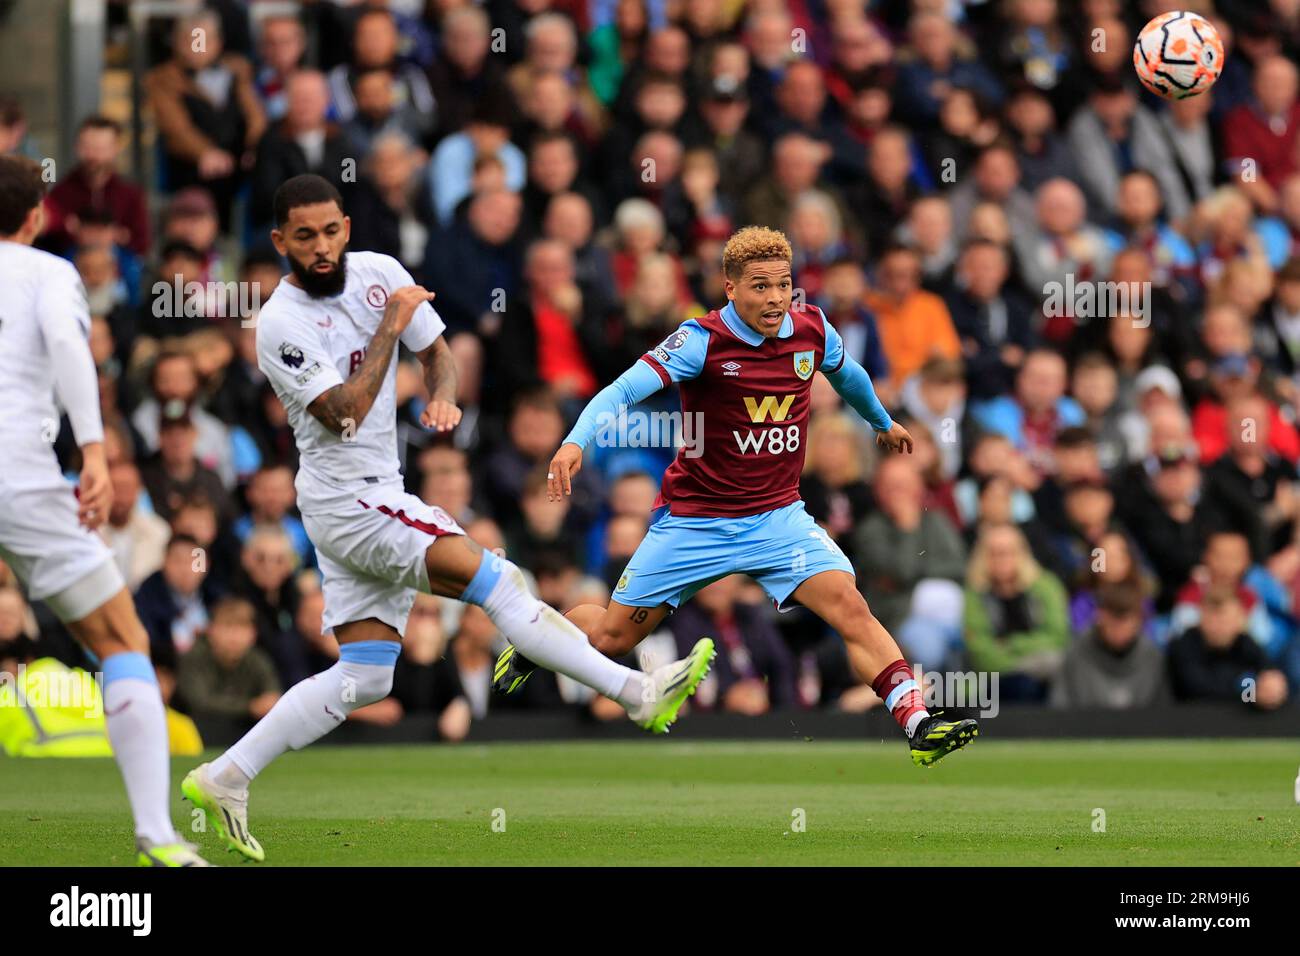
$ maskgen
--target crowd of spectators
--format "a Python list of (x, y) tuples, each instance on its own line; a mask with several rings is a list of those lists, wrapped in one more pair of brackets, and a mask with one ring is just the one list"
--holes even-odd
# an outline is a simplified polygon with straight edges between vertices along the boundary
[[(160, 666), (175, 673), (178, 702), (194, 712), (258, 717), (284, 688), (331, 663), (338, 647), (320, 632), (321, 594), (311, 544), (295, 511), (295, 452), (283, 409), (255, 363), (256, 310), (286, 270), (267, 242), (272, 192), (287, 176), (314, 171), (338, 185), (352, 219), (351, 248), (392, 254), (432, 291), (460, 370), (461, 426), (445, 441), (418, 426), (423, 384), (409, 361), (398, 370), (399, 451), (409, 490), (448, 510), (485, 546), (504, 548), (556, 608), (605, 600), (643, 534), (670, 448), (593, 448), (568, 501), (546, 501), (545, 467), (584, 402), (687, 318), (721, 306), (720, 247), (733, 229), (753, 222), (783, 229), (792, 241), (796, 292), (825, 311), (917, 446), (911, 457), (875, 458), (869, 431), (818, 375), (802, 490), (809, 510), (853, 560), (862, 592), (909, 657), (927, 669), (999, 671), (1001, 700), (1128, 708), (1172, 700), (1228, 700), (1275, 708), (1300, 689), (1300, 436), (1295, 421), (1300, 382), (1300, 5), (1290, 1), (1193, 3), (1217, 25), (1230, 56), (1212, 93), (1170, 104), (1138, 89), (1129, 58), (1135, 30), (1165, 4), (1113, 0), (910, 3), (899, 0), (409, 0), (303, 3), (299, 14), (250, 15), (260, 4), (224, 0), (177, 20), (146, 78), (144, 111), (158, 142), (156, 176), (140, 182), (123, 175), (124, 127), (98, 114), (80, 122), (74, 167), (50, 190), (45, 247), (74, 261), (86, 284), (115, 497), (105, 534), (133, 590)], [(637, 651), (643, 662), (713, 634), (721, 649), (717, 670), (692, 706), (753, 714), (780, 707), (865, 709), (878, 702), (852, 678), (839, 638), (802, 610), (778, 616), (751, 581), (730, 578), (707, 587)], [(393, 698), (353, 715), (379, 724), (430, 711), (451, 740), (492, 709), (572, 706), (603, 717), (616, 711), (565, 680), (539, 673), (517, 699), (487, 693), (499, 637), (479, 610), (421, 596), (405, 640)], [(39, 156), (16, 100), (0, 96), (0, 147)], [(40, 608), (25, 608), (8, 627), (67, 656), (74, 652)], [(1092, 282), (1141, 293), (1072, 310), (1073, 290)], [(659, 411), (677, 407), (671, 390), (650, 400)], [(66, 427), (57, 450), (73, 468)]]

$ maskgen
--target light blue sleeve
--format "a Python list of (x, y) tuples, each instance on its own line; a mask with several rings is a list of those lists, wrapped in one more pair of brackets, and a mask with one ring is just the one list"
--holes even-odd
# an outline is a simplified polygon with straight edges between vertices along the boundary
[(844, 359), (839, 369), (824, 374), (841, 397), (865, 420), (877, 431), (884, 432), (892, 428), (893, 421), (877, 396), (869, 375), (857, 361), (847, 355)]
[(638, 360), (634, 365), (594, 396), (584, 409), (568, 436), (564, 440), (564, 444), (573, 443), (584, 449), (600, 430), (617, 419), (620, 406), (630, 407), (659, 391), (665, 386), (660, 375), (648, 362)]
[(691, 319), (683, 323), (658, 346), (646, 354), (663, 368), (673, 383), (697, 378), (702, 372), (707, 357), (709, 332), (695, 320)]
[(833, 372), (839, 369), (844, 360), (845, 356), (842, 338), (838, 332), (830, 323), (823, 311), (822, 315), (825, 334), (825, 341), (824, 358), (819, 370), (825, 373)]

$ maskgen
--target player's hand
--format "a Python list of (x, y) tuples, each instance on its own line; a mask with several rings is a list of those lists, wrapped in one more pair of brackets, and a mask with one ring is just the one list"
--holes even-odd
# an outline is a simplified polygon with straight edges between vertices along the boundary
[(103, 444), (96, 442), (82, 447), (83, 462), (77, 491), (78, 501), (78, 517), (81, 524), (91, 530), (96, 529), (107, 519), (112, 500), (112, 491)]
[(577, 444), (565, 443), (550, 462), (548, 470), (548, 501), (558, 501), (564, 496), (571, 494), (571, 480), (582, 468), (582, 450)]
[(435, 294), (416, 284), (397, 289), (390, 294), (384, 313), (384, 320), (392, 323), (399, 334), (407, 328), (418, 306), (434, 299)]
[(913, 449), (913, 439), (904, 427), (895, 422), (888, 431), (876, 433), (876, 440), (878, 445), (887, 451), (903, 453), (911, 453)]
[(420, 422), (424, 427), (439, 432), (446, 432), (451, 430), (461, 421), (462, 411), (454, 402), (442, 399), (437, 399), (428, 403), (420, 417)]

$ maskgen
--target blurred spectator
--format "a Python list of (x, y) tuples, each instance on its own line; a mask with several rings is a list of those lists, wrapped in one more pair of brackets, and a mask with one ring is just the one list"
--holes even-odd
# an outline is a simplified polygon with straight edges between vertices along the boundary
[(47, 238), (56, 246), (65, 249), (72, 245), (79, 231), (80, 219), (89, 211), (106, 212), (111, 215), (115, 228), (114, 242), (129, 249), (138, 256), (147, 256), (150, 251), (150, 230), (145, 192), (140, 187), (117, 172), (117, 165), (122, 149), (122, 130), (117, 122), (102, 115), (93, 115), (84, 119), (79, 126), (75, 146), (77, 164), (51, 188), (46, 198)]
[(587, 321), (583, 339), (600, 380), (612, 380), (661, 342), (680, 325), (686, 315), (680, 304), (678, 287), (679, 263), (665, 253), (651, 253), (638, 260), (636, 278), (622, 309), (607, 313), (602, 324), (599, 305)]
[(1118, 78), (1103, 78), (1093, 85), (1087, 103), (1074, 114), (1067, 131), (1068, 144), (1077, 161), (1080, 178), (1094, 213), (1116, 214), (1120, 182), (1124, 174), (1133, 170), (1145, 170), (1159, 182), (1169, 217), (1178, 221), (1191, 210), (1180, 184), (1169, 146), (1154, 115), (1140, 103), (1132, 89)]
[(1023, 188), (1031, 193), (1048, 180), (1062, 177), (1076, 182), (1079, 178), (1077, 161), (1065, 138), (1061, 135), (1051, 100), (1041, 91), (1030, 85), (1022, 85), (1012, 93), (1007, 103), (1005, 114), (1008, 130), (1016, 141), (1016, 158), (1021, 174)]
[[(1296, 154), (1300, 125), (1300, 104), (1297, 97), (1300, 86), (1296, 65), (1284, 56), (1271, 56), (1256, 65), (1252, 85), (1252, 99), (1230, 111), (1223, 121), (1225, 162), (1230, 173), (1260, 210), (1273, 213), (1278, 207), (1277, 191), (1284, 180), (1300, 168)], [(1245, 176), (1243, 163), (1250, 163), (1251, 177)]]
[(195, 538), (185, 534), (173, 534), (167, 545), (162, 566), (142, 583), (135, 594), (136, 609), (149, 636), (151, 653), (155, 660), (173, 664), (193, 648), (198, 638), (209, 622), (207, 604), (213, 597), (207, 583), (209, 557)]
[[(1037, 233), (1037, 216), (1035, 202), (1025, 186), (1021, 186), (1021, 171), (1015, 150), (1009, 143), (997, 141), (982, 150), (974, 163), (973, 176), (961, 176), (949, 196), (953, 221), (957, 226), (957, 241), (963, 241), (969, 237), (989, 238), (1005, 245), (1015, 236), (1018, 250), (1027, 245)], [(1005, 237), (995, 237), (976, 227), (975, 209), (985, 203), (992, 204), (1002, 210), (1004, 219), (1010, 224)], [(1035, 192), (1042, 187), (1041, 183), (1035, 187)]]
[(900, 115), (917, 118), (918, 125), (932, 125), (937, 123), (944, 92), (954, 88), (969, 89), (997, 106), (1001, 98), (1001, 88), (945, 14), (930, 9), (914, 14), (908, 24), (909, 49), (915, 56), (900, 67), (898, 79), (898, 107)]
[(817, 190), (810, 190), (797, 198), (792, 207), (787, 230), (794, 254), (792, 268), (795, 285), (804, 291), (805, 297), (814, 298), (820, 295), (824, 273), (831, 264), (849, 255), (850, 251), (836, 205), (827, 193)]
[(357, 109), (351, 120), (342, 126), (345, 139), (356, 149), (358, 160), (368, 157), (378, 139), (389, 134), (398, 134), (415, 145), (419, 144), (426, 128), (425, 121), (409, 103), (399, 105), (396, 101), (393, 75), (385, 69), (371, 69), (359, 75), (356, 81), (355, 93)]
[[(564, 437), (565, 422), (555, 396), (545, 388), (521, 392), (516, 399), (507, 423), (506, 441), (484, 462), (485, 491), (493, 513), (501, 522), (510, 523), (521, 517), (521, 502), (529, 474), (541, 466), (547, 465)], [(573, 496), (567, 499), (574, 511), (592, 509), (599, 481), (590, 469), (583, 469), (573, 481)]]
[(694, 698), (700, 708), (754, 716), (795, 704), (795, 668), (792, 656), (763, 607), (739, 602), (741, 579), (733, 574), (705, 586), (671, 618), (671, 624), (679, 655), (687, 653), (702, 633), (715, 635), (719, 653), (712, 672)]
[(1005, 435), (1040, 472), (1047, 473), (1051, 470), (1052, 449), (1060, 430), (1081, 425), (1084, 420), (1083, 412), (1075, 401), (1066, 395), (1066, 364), (1060, 355), (1048, 349), (1038, 349), (1026, 355), (1017, 375), (1014, 395), (1002, 395), (972, 407), (972, 413), (982, 428)]
[(532, 236), (542, 231), (544, 218), (555, 198), (565, 193), (576, 193), (586, 201), (587, 215), (591, 221), (586, 230), (588, 240), (594, 227), (594, 219), (599, 193), (580, 177), (581, 163), (578, 145), (569, 134), (559, 131), (547, 131), (536, 134), (531, 140), (528, 153), (528, 183), (523, 194), (528, 232)]
[(1211, 123), (1209, 114), (1219, 93), (1209, 92), (1200, 96), (1186, 98), (1171, 102), (1157, 117), (1170, 146), (1170, 151), (1189, 209), (1208, 197), (1224, 176), (1224, 170), (1219, 161), (1219, 129)]
[(170, 519), (182, 501), (195, 495), (201, 495), (215, 504), (223, 521), (231, 512), (226, 492), (218, 475), (200, 462), (197, 456), (198, 432), (193, 412), (181, 399), (169, 399), (162, 405), (158, 430), (158, 451), (146, 459), (141, 469), (142, 477), (155, 511), (166, 520)]
[(883, 401), (892, 401), (905, 381), (931, 358), (958, 359), (961, 354), (961, 345), (946, 306), (940, 297), (920, 288), (921, 266), (919, 255), (906, 246), (893, 246), (882, 253), (877, 266), (877, 281), (865, 301), (875, 314), (890, 372), (888, 383), (877, 383), (877, 393), (885, 385)]
[(961, 345), (972, 399), (984, 400), (1008, 392), (1027, 351), (1034, 344), (1032, 303), (1011, 279), (1009, 253), (1004, 247), (988, 240), (971, 240), (963, 249), (957, 261), (953, 280), (943, 294)]
[[(914, 179), (913, 146), (910, 134), (901, 127), (889, 126), (876, 132), (868, 149), (865, 180), (858, 180), (849, 187), (849, 206), (859, 212), (867, 252), (875, 257), (886, 251), (895, 223), (906, 218), (910, 205), (920, 196), (920, 189)], [(846, 213), (844, 219), (851, 236), (857, 241), (859, 232), (857, 222)], [(824, 150), (819, 160), (824, 161)]]
[(507, 547), (512, 559), (532, 568), (542, 555), (562, 555), (569, 563), (576, 563), (578, 557), (575, 541), (565, 533), (564, 525), (568, 510), (568, 497), (556, 502), (550, 501), (545, 466), (540, 466), (530, 472), (525, 480), (519, 505), (520, 519), (506, 528)]
[(864, 477), (865, 444), (860, 430), (847, 415), (840, 413), (823, 413), (814, 416), (808, 429), (806, 458), (799, 489), (807, 511), (843, 549), (851, 549), (850, 535), (872, 510), (874, 501), (870, 487)]
[(941, 293), (953, 281), (953, 269), (957, 254), (950, 205), (945, 198), (938, 196), (922, 196), (912, 203), (907, 217), (895, 231), (895, 236), (904, 244), (911, 246), (921, 255), (923, 286), (929, 290)]
[(1046, 699), (1050, 686), (1059, 674), (1070, 639), (1066, 590), (1057, 578), (1041, 568), (1031, 555), (1024, 537), (1013, 525), (985, 526), (976, 542), (967, 572), (964, 623), (966, 649), (970, 663), (978, 671), (998, 672), (1001, 700), (1012, 702), (1040, 702)]
[(1156, 586), (1153, 578), (1143, 565), (1141, 554), (1127, 533), (1113, 526), (1098, 537), (1087, 566), (1066, 583), (1071, 584), (1070, 607), (1071, 632), (1076, 635), (1086, 634), (1093, 625), (1102, 597), (1109, 588), (1122, 587), (1134, 590), (1141, 599), (1144, 621), (1154, 610), (1152, 599)]
[(1239, 529), (1247, 536), (1255, 561), (1263, 561), (1287, 539), (1300, 512), (1300, 496), (1296, 491), (1294, 457), (1279, 459), (1270, 438), (1278, 412), (1259, 396), (1243, 396), (1228, 407), (1224, 429), (1228, 440), (1228, 451), (1205, 472), (1205, 494), (1208, 507), (1222, 526)]
[(474, 110), (463, 129), (445, 137), (434, 151), (427, 169), (430, 191), (438, 220), (444, 227), (450, 222), (458, 204), (473, 192), (471, 186), (477, 158), (490, 156), (495, 157), (503, 164), (505, 173), (504, 187), (513, 193), (517, 193), (524, 188), (527, 178), (527, 165), (525, 153), (509, 140), (510, 117), (506, 105), (500, 100), (486, 99), (477, 102)]
[(749, 100), (743, 84), (734, 76), (722, 75), (710, 81), (698, 106), (698, 121), (688, 116), (684, 126), (684, 141), (688, 148), (704, 147), (714, 152), (719, 168), (727, 171), (718, 188), (734, 204), (738, 204), (753, 188), (766, 167), (764, 143), (744, 126), (749, 112)]
[(326, 632), (323, 626), (324, 596), (319, 575), (308, 570), (298, 575), (294, 583), (298, 593), (297, 605), (294, 617), (294, 632), (302, 644), (301, 662), (304, 668), (302, 672), (294, 675), (281, 675), (283, 680), (296, 682), (323, 671), (334, 665), (339, 659), (340, 649), (332, 631)]
[(447, 644), (439, 620), (439, 598), (420, 593), (416, 598), (402, 643), (402, 652), (395, 669), (392, 696), (387, 699), (399, 704), (399, 716), (424, 713), (436, 714), (439, 739), (451, 742), (463, 740), (468, 735), (471, 719), (471, 709), (462, 689), (454, 662), (443, 657)]
[(522, 204), (518, 194), (502, 188), (474, 195), (469, 201), (464, 219), (435, 234), (426, 246), (425, 279), (438, 293), (438, 312), (447, 324), (450, 333), (472, 330), (490, 334), (499, 327), (502, 312), (519, 291), (522, 251), (516, 237), (521, 221)]
[(1144, 621), (1143, 599), (1140, 591), (1124, 583), (1104, 586), (1099, 592), (1095, 623), (1066, 650), (1060, 681), (1053, 687), (1052, 700), (1057, 706), (1076, 708), (1132, 709), (1167, 703), (1171, 698), (1164, 658), (1159, 648), (1143, 637)]
[[(858, 576), (857, 582), (873, 613), (890, 632), (900, 635), (913, 603), (913, 593), (926, 580), (960, 581), (965, 573), (966, 547), (946, 516), (923, 508), (924, 482), (913, 464), (897, 456), (881, 459), (874, 478), (874, 493), (880, 509), (869, 515), (850, 536)], [(928, 666), (939, 666), (948, 649), (945, 635), (926, 634), (924, 645), (920, 633), (915, 633), (908, 653)]]
[(181, 659), (178, 670), (178, 690), (192, 713), (199, 717), (263, 718), (279, 698), (281, 686), (269, 657), (255, 644), (257, 632), (253, 607), (239, 598), (227, 598), (218, 602), (205, 633)]
[[(1028, 288), (1045, 296), (1051, 292), (1050, 282), (1062, 287), (1102, 280), (1109, 273), (1112, 257), (1121, 244), (1117, 235), (1087, 222), (1087, 208), (1083, 192), (1073, 183), (1064, 179), (1053, 179), (1040, 186), (1036, 194), (1036, 228), (1024, 233), (1017, 232), (1015, 239), (1024, 280)], [(1054, 315), (1043, 331), (1045, 336), (1056, 341), (1069, 334), (1066, 323), (1073, 324), (1073, 309), (1069, 308), (1068, 315)]]
[(1208, 535), (1201, 561), (1179, 592), (1170, 619), (1170, 633), (1178, 634), (1199, 623), (1204, 595), (1215, 588), (1229, 588), (1236, 594), (1244, 614), (1244, 630), (1276, 661), (1285, 650), (1294, 627), (1287, 613), (1288, 600), (1282, 587), (1261, 564), (1253, 564), (1248, 539), (1239, 532), (1217, 529)]
[(919, 371), (905, 382), (898, 401), (902, 410), (922, 425), (929, 434), (938, 458), (938, 473), (945, 480), (955, 479), (961, 470), (964, 452), (969, 440), (971, 423), (966, 414), (966, 379), (960, 361), (936, 358), (926, 362)]
[(45, 158), (44, 153), (29, 134), (27, 115), (22, 103), (16, 97), (0, 94), (0, 154), (17, 154), (40, 162)]
[(255, 527), (245, 540), (240, 558), (240, 572), (234, 580), (234, 592), (246, 600), (254, 610), (258, 646), (270, 656), (279, 673), (286, 675), (301, 672), (304, 668), (304, 648), (294, 632), (294, 620), (300, 593), (293, 576), (299, 565), (290, 537), (280, 525), (270, 524)]
[[(1300, 456), (1300, 432), (1284, 417), (1279, 407), (1256, 392), (1259, 366), (1258, 360), (1244, 353), (1238, 352), (1218, 357), (1209, 366), (1209, 392), (1194, 408), (1192, 420), (1193, 430), (1203, 462), (1210, 466), (1225, 454), (1259, 456), (1278, 460), (1277, 466), (1294, 468)], [(1254, 446), (1247, 450), (1241, 446)]]
[[(826, 160), (826, 152), (823, 145), (801, 133), (793, 132), (783, 135), (773, 143), (771, 154), (770, 171), (764, 173), (743, 197), (742, 211), (748, 222), (787, 223), (793, 203), (797, 197), (818, 186), (821, 168)], [(844, 224), (853, 221), (842, 199), (836, 199)]]
[(453, 7), (443, 15), (441, 23), (441, 50), (428, 72), (429, 83), (438, 108), (438, 130), (441, 135), (457, 132), (465, 126), (474, 110), (474, 104), (483, 100), (501, 96), (505, 92), (503, 71), (499, 57), (491, 55), (491, 22), (483, 8), (467, 5)]
[(351, 205), (352, 229), (349, 242), (350, 249), (380, 252), (397, 258), (411, 271), (418, 271), (423, 264), (434, 220), (423, 172), (423, 156), (402, 133), (382, 133), (373, 142), (368, 156), (362, 164), (363, 174), (354, 193)]
[(247, 514), (241, 516), (233, 523), (232, 530), (241, 542), (246, 542), (254, 528), (264, 525), (279, 526), (288, 535), (301, 567), (314, 566), (314, 550), (301, 520), (291, 513), (297, 505), (293, 471), (284, 465), (270, 464), (259, 469), (250, 479), (245, 489), (245, 497), (249, 510)]
[(602, 317), (590, 314), (582, 291), (576, 283), (572, 252), (563, 243), (553, 240), (538, 240), (528, 247), (525, 263), (526, 294), (517, 298), (506, 311), (494, 355), (503, 379), (517, 387), (540, 383), (550, 386), (559, 398), (577, 400), (590, 398), (597, 390), (593, 354), (583, 341), (591, 323)]
[(1062, 430), (1054, 437), (1050, 453), (1050, 467), (1033, 493), (1036, 513), (1045, 523), (1057, 532), (1067, 532), (1071, 526), (1066, 500), (1068, 493), (1078, 486), (1100, 484), (1104, 478), (1097, 446), (1090, 433), (1084, 427), (1074, 426)]
[(287, 110), (286, 86), (290, 75), (302, 68), (306, 47), (306, 36), (301, 21), (294, 15), (277, 14), (262, 18), (259, 25), (258, 48), (259, 65), (255, 74), (255, 85), (265, 113), (271, 123), (283, 118)]
[(328, 121), (329, 89), (325, 76), (316, 70), (297, 70), (285, 79), (285, 110), (283, 118), (271, 126), (258, 144), (253, 177), (250, 216), (253, 225), (268, 226), (273, 222), (272, 200), (280, 183), (294, 176), (310, 173), (322, 176), (331, 182), (348, 201), (355, 178), (358, 150), (341, 127)]
[(171, 532), (167, 522), (141, 505), (140, 496), (143, 486), (139, 470), (132, 460), (125, 459), (110, 464), (109, 471), (113, 494), (107, 522), (100, 528), (100, 533), (113, 552), (114, 559), (129, 589), (133, 591), (162, 566), (167, 545)]
[(328, 74), (328, 87), (337, 120), (342, 123), (352, 120), (358, 110), (357, 87), (360, 76), (367, 72), (378, 69), (386, 70), (393, 76), (393, 94), (398, 107), (410, 105), (414, 114), (424, 118), (424, 133), (431, 129), (435, 121), (437, 105), (424, 72), (414, 64), (400, 62), (398, 55), (400, 36), (393, 12), (382, 8), (370, 7), (360, 13), (353, 26), (351, 62), (334, 67)]
[[(1273, 295), (1255, 317), (1253, 323), (1253, 350), (1260, 356), (1265, 374), (1282, 398), (1293, 404), (1300, 398), (1300, 257), (1292, 257), (1276, 274)], [(1300, 196), (1300, 178), (1298, 176), (1296, 193)]]
[[(641, 259), (652, 254), (666, 252), (667, 234), (662, 212), (649, 200), (633, 198), (620, 203), (614, 214), (614, 225), (617, 236), (617, 246), (612, 255), (611, 265), (618, 295), (627, 298), (637, 277)], [(684, 271), (674, 258), (676, 276), (675, 285), (682, 306), (689, 303), (690, 293)]]
[(1281, 706), (1288, 697), (1286, 679), (1283, 673), (1270, 665), (1264, 651), (1244, 630), (1245, 614), (1237, 595), (1230, 587), (1209, 589), (1201, 600), (1201, 622), (1172, 641), (1168, 649), (1168, 660), (1174, 695), (1181, 701), (1241, 701), (1268, 710)]
[(888, 378), (889, 370), (875, 316), (864, 304), (866, 281), (861, 265), (850, 258), (843, 258), (828, 263), (822, 273), (820, 293), (813, 298), (842, 339), (845, 353), (860, 363), (875, 381), (882, 382)]
[(224, 230), (229, 228), (232, 203), (244, 172), (252, 167), (254, 150), (267, 126), (254, 84), (252, 67), (242, 55), (224, 51), (220, 21), (210, 10), (178, 18), (173, 37), (173, 58), (151, 70), (144, 80), (166, 154), (165, 177), (170, 190), (197, 184), (205, 185), (216, 200)]

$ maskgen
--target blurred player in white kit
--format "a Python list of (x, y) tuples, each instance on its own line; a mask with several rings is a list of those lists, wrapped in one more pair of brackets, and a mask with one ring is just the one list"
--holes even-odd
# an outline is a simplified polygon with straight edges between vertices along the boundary
[[(107, 732), (126, 787), (134, 819), (138, 864), (148, 866), (207, 866), (193, 845), (179, 839), (170, 817), (168, 740), (164, 705), (148, 652), (148, 637), (110, 551), (95, 532), (108, 516), (112, 495), (103, 441), (97, 375), (89, 345), (90, 318), (81, 279), (71, 263), (30, 246), (44, 228), (42, 167), (29, 159), (0, 155), (0, 371), (0, 558), (12, 568), (33, 601), (44, 601), (99, 663), (103, 677), (103, 705)], [(63, 478), (53, 447), (60, 421), (59, 406), (67, 413), (82, 460), (79, 485), (75, 489)]]

